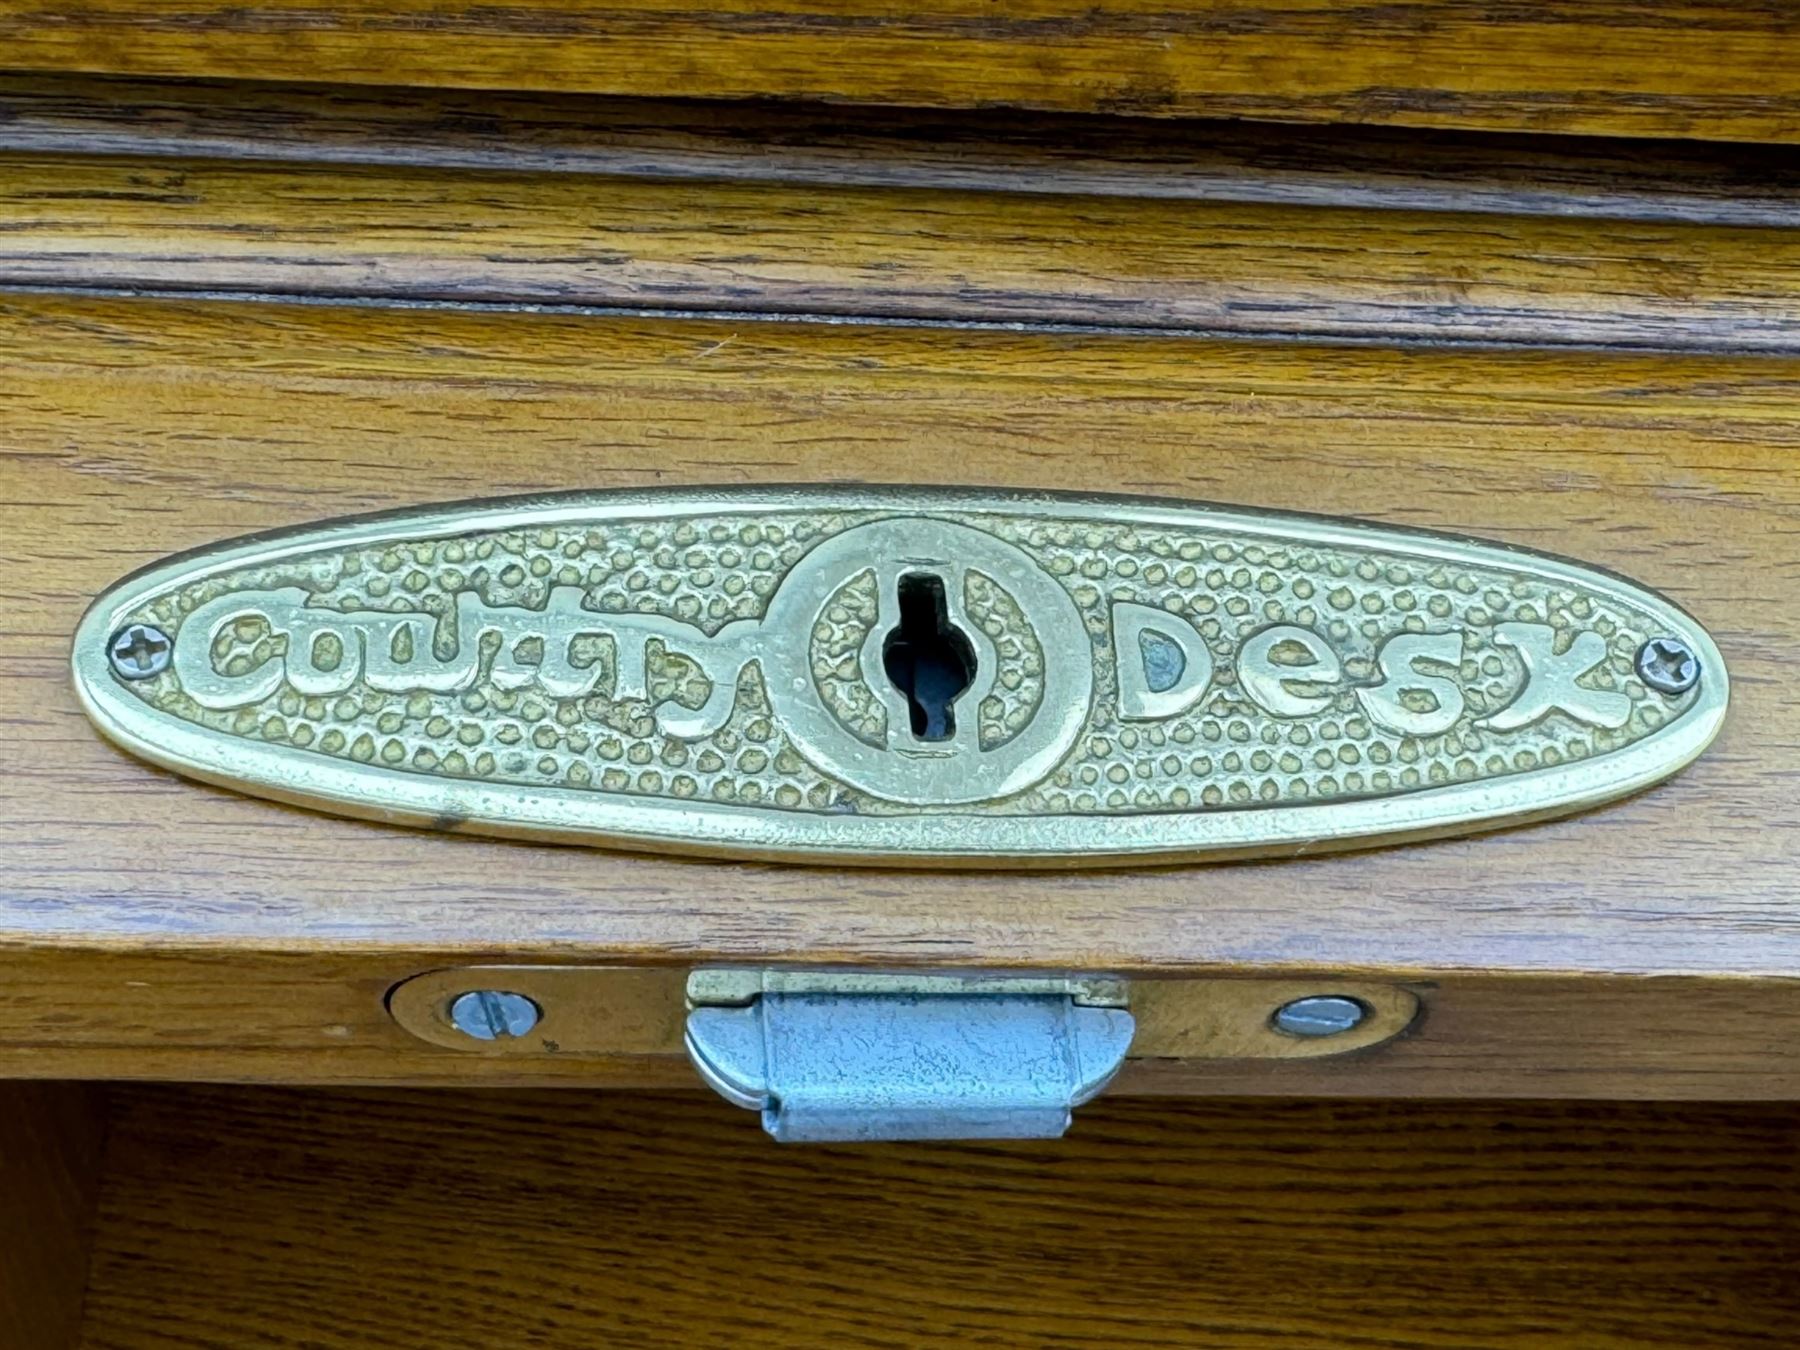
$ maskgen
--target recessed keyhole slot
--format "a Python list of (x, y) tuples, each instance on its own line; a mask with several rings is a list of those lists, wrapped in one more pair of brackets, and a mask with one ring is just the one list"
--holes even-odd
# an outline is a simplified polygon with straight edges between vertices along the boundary
[(900, 576), (897, 587), (900, 622), (885, 638), (882, 661), (888, 678), (907, 699), (913, 736), (921, 741), (942, 741), (954, 736), (954, 702), (972, 683), (977, 665), (969, 639), (949, 619), (943, 580), (934, 574), (919, 573)]

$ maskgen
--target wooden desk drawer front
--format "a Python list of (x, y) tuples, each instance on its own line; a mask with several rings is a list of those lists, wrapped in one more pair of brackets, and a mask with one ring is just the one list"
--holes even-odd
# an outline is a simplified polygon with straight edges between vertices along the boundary
[[(0, 329), (11, 594), (0, 703), (26, 767), (0, 781), (15, 848), (6, 865), (0, 1059), (13, 1074), (346, 1081), (691, 1082), (670, 1046), (496, 1059), (418, 1041), (391, 1020), (388, 991), (423, 971), (498, 963), (619, 966), (672, 980), (703, 964), (1099, 973), (1172, 988), (1184, 980), (1373, 980), (1420, 998), (1424, 1014), (1403, 1037), (1343, 1059), (1262, 1063), (1150, 1050), (1127, 1069), (1121, 1090), (1762, 1097), (1794, 1094), (1794, 613), (1794, 173), (1786, 151), (1311, 130), (818, 110), (196, 84), (31, 75), (6, 82), (0, 137)], [(553, 490), (849, 481), (1146, 494), (1349, 516), (1542, 548), (1625, 573), (1675, 599), (1718, 636), (1734, 675), (1733, 709), (1717, 746), (1673, 783), (1582, 817), (1513, 833), (1329, 858), (1076, 874), (870, 872), (710, 863), (500, 843), (333, 820), (190, 785), (116, 754), (87, 730), (66, 680), (66, 643), (85, 601), (134, 566), (244, 532), (423, 502)]]
[[(385, 989), (418, 970), (470, 961), (760, 962), (1382, 977), (1437, 987), (1443, 1014), (1343, 1081), (1401, 1091), (1566, 1090), (1789, 1093), (1792, 948), (1784, 925), (1792, 850), (1792, 632), (1791, 362), (1787, 356), (1252, 344), (1184, 337), (812, 325), (734, 317), (662, 318), (14, 292), (0, 308), (8, 390), (11, 565), (20, 613), (1, 689), (30, 767), (6, 780), (9, 813), (33, 842), (8, 861), (12, 981), (90, 998), (80, 1024), (58, 1022), (62, 995), (10, 1002), (8, 1043), (24, 1071), (443, 1078), (495, 1071), (414, 1044), (384, 1022)], [(122, 758), (88, 733), (66, 684), (66, 637), (87, 598), (133, 565), (243, 531), (411, 502), (560, 487), (846, 479), (1162, 492), (1470, 531), (1617, 566), (1700, 614), (1728, 649), (1737, 700), (1719, 746), (1677, 780), (1637, 800), (1524, 832), (1310, 861), (1073, 876), (894, 874), (693, 863), (444, 837), (328, 819), (192, 786)], [(1483, 1029), (1462, 1051), (1513, 1042), (1521, 1077), (1460, 1078), (1440, 1052), (1462, 989)], [(1556, 1016), (1546, 990), (1577, 999)]]
[[(1794, 23), (1768, 6), (1302, 5), (839, 5), (708, 14), (635, 0), (614, 8), (91, 4), (66, 12), (0, 4), (0, 731), (0, 1079), (0, 1099), (0, 1345), (21, 1350), (635, 1344), (1018, 1344), (1774, 1347), (1791, 1342), (1800, 1007), (1800, 473), (1800, 166)], [(322, 815), (183, 780), (116, 751), (87, 722), (69, 677), (70, 638), (91, 599), (133, 569), (224, 538), (354, 514), (496, 495), (796, 483), (1142, 494), (1478, 536), (1614, 570), (1682, 605), (1724, 651), (1732, 702), (1717, 743), (1670, 782), (1584, 814), (1495, 834), (1226, 865), (986, 871), (786, 865), (520, 843)], [(1123, 1071), (1066, 1142), (779, 1151), (700, 1084), (683, 1046), (690, 1001), (881, 973), (912, 981), (1000, 975), (1136, 1030)], [(1348, 999), (1376, 1018), (1340, 1040), (1282, 1037), (1275, 1011), (1311, 994)], [(472, 1037), (450, 1009), (481, 989), (529, 999), (531, 1035)]]

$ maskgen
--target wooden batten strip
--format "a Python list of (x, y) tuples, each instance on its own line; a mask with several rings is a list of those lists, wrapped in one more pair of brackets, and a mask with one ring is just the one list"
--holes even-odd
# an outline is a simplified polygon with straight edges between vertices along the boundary
[(804, 184), (163, 158), (12, 153), (0, 157), (0, 286), (240, 293), (357, 300), (554, 305), (964, 323), (1063, 325), (1407, 343), (1454, 342), (1787, 352), (1800, 348), (1800, 233), (1751, 227), (1103, 196), (1044, 196), (923, 188), (863, 187), (824, 192)]
[(1713, 224), (1800, 225), (1800, 152), (1777, 146), (1442, 132), (985, 110), (978, 114), (927, 110), (353, 86), (297, 85), (15, 74), (0, 80), (0, 151), (263, 160), (806, 184), (829, 187), (903, 187), (1406, 210), (1597, 217)]
[(1387, 5), (1331, 0), (1246, 5), (1237, 0), (1016, 0), (1001, 7), (960, 0), (849, 0), (709, 8), (663, 0), (616, 0), (604, 6), (552, 0), (460, 7), (437, 0), (197, 0), (179, 5), (132, 0), (93, 0), (71, 9), (29, 0), (0, 0), (0, 51), (13, 70), (587, 92), (619, 95), (787, 99), (958, 108), (1006, 105), (1067, 111), (1351, 122), (1499, 130), (1794, 142), (1800, 139), (1800, 65), (1791, 10), (1765, 0), (1649, 5), (1533, 0), (1502, 5), (1436, 0)]

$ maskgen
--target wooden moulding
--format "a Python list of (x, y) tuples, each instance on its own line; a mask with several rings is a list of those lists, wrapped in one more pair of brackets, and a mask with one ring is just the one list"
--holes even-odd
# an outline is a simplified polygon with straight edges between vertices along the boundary
[(1019, 0), (999, 9), (941, 0), (900, 7), (882, 1), (709, 10), (657, 0), (622, 0), (603, 9), (549, 0), (482, 9), (456, 9), (433, 0), (167, 4), (97, 0), (69, 13), (12, 0), (0, 5), (0, 41), (14, 70), (581, 91), (624, 95), (796, 99), (944, 107), (1017, 106), (1048, 109), (1494, 129), (1786, 141), (1800, 138), (1800, 68), (1792, 19), (1781, 5), (1732, 0), (1669, 9), (1536, 0), (1500, 7), (1439, 0), (1382, 8), (1335, 0), (1255, 7), (1217, 0), (1172, 7), (1145, 0)]
[[(698, 1088), (680, 1043), (686, 967), (561, 970), (538, 964), (529, 975), (471, 975), (469, 966), (424, 953), (348, 956), (323, 951), (274, 954), (250, 951), (105, 953), (79, 947), (0, 951), (0, 1077), (279, 1083)], [(1242, 967), (1228, 980), (1134, 978), (1132, 1000), (1141, 1031), (1114, 1094), (1456, 1098), (1509, 1097), (1779, 1100), (1800, 1099), (1800, 1050), (1791, 1030), (1800, 1014), (1800, 980), (1478, 976), (1279, 976)], [(527, 982), (549, 1011), (544, 1038), (497, 1047), (414, 1035), (395, 1014), (394, 991), (421, 979), (420, 992)], [(1402, 1035), (1347, 1053), (1267, 1057), (1266, 1012), (1293, 995), (1339, 990), (1421, 1004)], [(544, 1045), (571, 998), (588, 1043)], [(1249, 1040), (1223, 1035), (1233, 1027), (1253, 1033)]]
[[(424, 973), (395, 985), (385, 1000), (391, 1016), (411, 1034), (447, 1050), (513, 1059), (562, 1054), (599, 1056), (680, 1054), (684, 1027), (684, 972), (575, 966), (499, 966), (455, 967)], [(1152, 980), (1130, 983), (1127, 997), (1138, 1026), (1131, 1053), (1137, 1058), (1189, 1058), (1226, 1061), (1306, 1059), (1366, 1050), (1391, 1040), (1411, 1027), (1419, 1011), (1418, 995), (1393, 983), (1322, 979)], [(538, 1006), (543, 1016), (529, 1037), (480, 1041), (463, 1034), (451, 1023), (450, 1006), (464, 992), (490, 989), (524, 995)], [(1281, 1035), (1271, 1023), (1278, 1008), (1308, 995), (1354, 999), (1366, 1008), (1365, 1020), (1352, 1030), (1325, 1039)]]
[(1377, 209), (1775, 226), (1800, 225), (1800, 156), (1793, 147), (1671, 140), (1639, 140), (1044, 113), (988, 108), (980, 112), (403, 88), (14, 74), (0, 81), (0, 152), (282, 162), (800, 184), (831, 188), (888, 187)]
[(1005, 323), (1379, 341), (1500, 343), (1790, 352), (1800, 348), (1800, 233), (1754, 226), (1144, 196), (985, 192), (935, 187), (847, 186), (825, 193), (802, 181), (709, 181), (663, 177), (15, 152), (0, 156), (0, 286), (326, 297), (367, 301), (542, 305), (989, 325)]

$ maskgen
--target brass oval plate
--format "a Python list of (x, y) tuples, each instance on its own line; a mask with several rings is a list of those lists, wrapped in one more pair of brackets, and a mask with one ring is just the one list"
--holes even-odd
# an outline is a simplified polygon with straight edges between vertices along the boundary
[[(123, 581), (95, 602), (74, 639), (74, 679), (95, 724), (126, 749), (180, 772), (269, 797), (382, 820), (552, 840), (839, 863), (1042, 865), (1294, 853), (1463, 832), (1568, 812), (1627, 794), (1677, 771), (1710, 743), (1727, 708), (1726, 669), (1707, 633), (1671, 603), (1615, 576), (1529, 552), (1353, 523), (1142, 500), (946, 490), (793, 488), (578, 495), (477, 503), (338, 522), (238, 541), (174, 559)], [(1692, 689), (1662, 694), (1639, 678), (1638, 651), (1658, 637), (1683, 642), (1702, 672)], [(114, 636), (141, 622), (151, 630), (120, 666), (108, 656)]]

